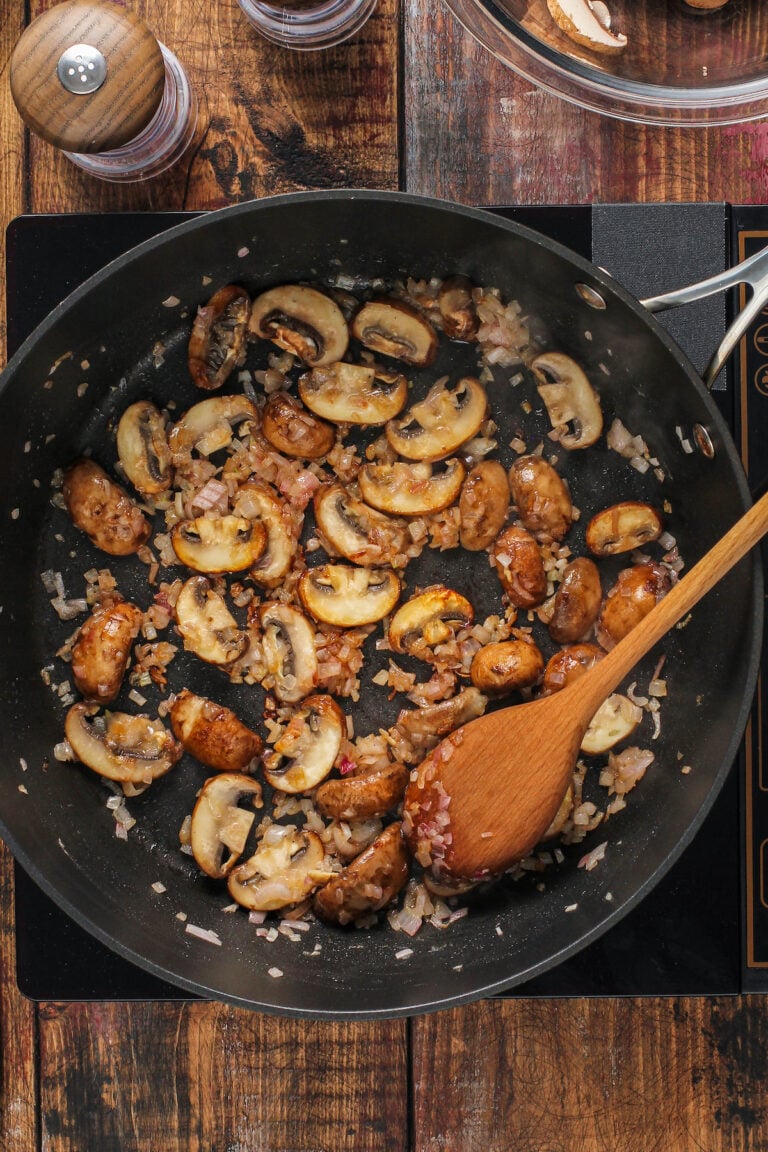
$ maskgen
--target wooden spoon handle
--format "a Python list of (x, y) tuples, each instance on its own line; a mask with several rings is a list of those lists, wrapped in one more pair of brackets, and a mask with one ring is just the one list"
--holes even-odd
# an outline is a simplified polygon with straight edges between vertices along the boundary
[(638, 662), (739, 560), (743, 558), (768, 530), (768, 493), (766, 493), (672, 588), (654, 607), (649, 614), (598, 663), (583, 680), (576, 683), (584, 695), (584, 713), (596, 710)]

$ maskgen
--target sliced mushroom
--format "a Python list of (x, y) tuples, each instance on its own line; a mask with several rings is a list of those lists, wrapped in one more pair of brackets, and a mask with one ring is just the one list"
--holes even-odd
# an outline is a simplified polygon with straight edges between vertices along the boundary
[(262, 793), (261, 783), (248, 776), (232, 771), (207, 779), (200, 791), (192, 814), (190, 830), (190, 843), (195, 860), (201, 870), (214, 879), (222, 879), (228, 875), (242, 854), (256, 814), (239, 807), (239, 802), (248, 797), (259, 806)]
[(598, 661), (604, 657), (605, 651), (595, 644), (583, 643), (564, 647), (552, 655), (546, 665), (542, 685), (543, 694), (548, 695), (560, 690), (584, 674)]
[(237, 903), (253, 911), (273, 911), (301, 902), (332, 875), (325, 867), (325, 852), (321, 839), (313, 832), (273, 823), (265, 832), (254, 855), (231, 872), (228, 879), (229, 892)]
[(62, 490), (66, 508), (75, 526), (86, 534), (94, 545), (108, 554), (118, 556), (133, 554), (146, 543), (151, 533), (151, 525), (138, 507), (121, 486), (114, 482), (100, 466), (90, 459), (82, 458), (75, 462), (65, 471)]
[(543, 602), (547, 593), (547, 578), (540, 549), (534, 537), (524, 528), (513, 524), (502, 532), (489, 551), (504, 591), (512, 605), (522, 608), (531, 608)]
[(225, 666), (232, 663), (244, 653), (249, 643), (248, 634), (238, 628), (222, 597), (204, 576), (195, 576), (185, 582), (177, 599), (175, 608), (177, 625), (183, 639), (185, 649), (193, 652), (203, 660), (214, 665)]
[(403, 709), (397, 717), (396, 729), (403, 734), (417, 752), (421, 753), (435, 747), (440, 740), (458, 728), (484, 714), (488, 701), (487, 697), (474, 686), (463, 690), (452, 698), (418, 709)]
[(180, 758), (183, 750), (159, 720), (142, 715), (131, 715), (120, 712), (111, 712), (89, 723), (89, 718), (95, 716), (97, 707), (78, 702), (69, 709), (65, 723), (65, 735), (77, 759), (98, 774), (136, 790), (142, 790), (155, 780), (169, 771)]
[(412, 404), (401, 419), (389, 422), (386, 427), (387, 439), (394, 451), (408, 459), (430, 461), (434, 462), (450, 455), (478, 433), (487, 413), (487, 396), (480, 382), (472, 377), (464, 377), (450, 390), (444, 381), (437, 382), (422, 401)]
[(342, 362), (337, 362), (326, 366), (315, 368), (300, 377), (298, 384), (299, 393), (306, 407), (319, 416), (332, 422), (367, 426), (383, 424), (398, 415), (406, 403), (408, 388), (406, 377), (400, 373), (388, 371), (377, 365), (359, 365)]
[(609, 651), (642, 620), (670, 588), (670, 576), (668, 570), (659, 564), (649, 563), (634, 566), (619, 573), (616, 584), (607, 597), (602, 607), (596, 628), (597, 641)]
[(262, 648), (268, 672), (272, 679), (272, 690), (279, 701), (286, 704), (295, 703), (307, 696), (317, 684), (318, 670), (314, 630), (304, 615), (296, 609), (288, 605), (275, 602), (262, 605), (258, 612), (263, 633)]
[(363, 915), (380, 910), (390, 903), (404, 887), (408, 877), (409, 859), (399, 822), (388, 825), (370, 846), (318, 891), (313, 902), (315, 912), (325, 921), (341, 925), (349, 924)]
[(196, 519), (181, 521), (174, 526), (171, 533), (171, 544), (179, 560), (194, 571), (210, 574), (241, 571), (254, 565), (263, 554), (267, 541), (266, 529), (262, 523), (231, 514), (218, 517), (201, 516)]
[(389, 624), (388, 637), (390, 646), (398, 653), (414, 652), (443, 643), (452, 638), (457, 628), (473, 624), (474, 612), (469, 601), (458, 592), (437, 584), (412, 597), (395, 612)]
[(364, 304), (355, 317), (352, 324), (352, 334), (366, 347), (377, 353), (398, 359), (417, 366), (428, 366), (435, 358), (438, 346), (437, 333), (431, 324), (412, 306), (401, 300), (390, 298), (378, 298)]
[(614, 555), (640, 548), (658, 539), (663, 529), (661, 518), (654, 508), (643, 502), (622, 502), (601, 511), (591, 518), (586, 530), (586, 543), (591, 552), (599, 557)]
[(324, 293), (308, 286), (284, 285), (267, 290), (253, 301), (250, 322), (251, 334), (270, 340), (279, 347), (295, 355), (310, 366), (326, 365), (342, 359), (347, 349), (349, 334), (345, 317), (336, 303)]
[(438, 294), (438, 304), (445, 334), (451, 339), (461, 341), (470, 341), (475, 338), (479, 325), (471, 281), (466, 276), (456, 275), (443, 281)]
[(315, 798), (315, 804), (319, 812), (328, 818), (340, 821), (365, 820), (383, 816), (398, 805), (402, 799), (408, 780), (408, 770), (404, 764), (392, 763), (362, 776), (348, 776), (338, 779), (328, 780), (319, 786)]
[(262, 420), (262, 433), (269, 443), (280, 452), (292, 457), (306, 459), (317, 459), (327, 454), (334, 445), (336, 437), (333, 427), (307, 411), (296, 397), (286, 392), (275, 392), (270, 395), (264, 410)]
[(583, 449), (593, 445), (602, 434), (603, 420), (599, 398), (583, 370), (573, 359), (562, 353), (548, 352), (535, 357), (531, 365), (537, 384), (537, 389), (546, 406), (556, 440), (567, 450)]
[(524, 527), (541, 541), (559, 541), (568, 533), (573, 519), (573, 508), (568, 490), (563, 480), (551, 464), (538, 455), (530, 454), (518, 458), (509, 469), (509, 481), (512, 498)]
[(531, 687), (540, 681), (544, 668), (544, 660), (541, 652), (535, 643), (516, 638), (505, 641), (489, 644), (479, 650), (473, 658), (470, 670), (470, 677), (474, 686), (487, 695), (497, 696)]
[(199, 307), (194, 321), (188, 347), (188, 365), (193, 381), (198, 387), (208, 390), (220, 389), (238, 363), (242, 363), (251, 308), (250, 297), (244, 289), (236, 285), (226, 285), (213, 294), (206, 305)]
[(249, 520), (261, 522), (266, 532), (266, 545), (263, 553), (251, 568), (249, 575), (256, 583), (268, 588), (276, 586), (288, 572), (297, 549), (290, 512), (267, 484), (247, 480), (238, 490), (233, 503), (233, 512)]
[(574, 42), (599, 54), (612, 55), (623, 52), (627, 44), (627, 37), (620, 33), (613, 33), (610, 28), (610, 22), (601, 21), (596, 10), (599, 0), (594, 0), (594, 4), (587, 0), (547, 0), (548, 9), (559, 28)]
[(602, 592), (599, 572), (594, 562), (585, 557), (578, 557), (566, 566), (554, 598), (553, 612), (547, 626), (552, 639), (561, 644), (570, 644), (584, 638), (593, 626), (600, 612)]
[(344, 714), (332, 698), (326, 694), (306, 698), (300, 710), (296, 712), (270, 752), (265, 753), (263, 759), (265, 777), (272, 787), (287, 793), (299, 793), (311, 790), (328, 776), (337, 757), (346, 728)]
[(571, 815), (574, 804), (574, 790), (572, 785), (569, 785), (562, 802), (549, 827), (542, 836), (542, 840), (546, 841), (559, 836)]
[(143, 616), (141, 608), (118, 597), (97, 605), (79, 630), (72, 649), (71, 662), (72, 677), (77, 689), (86, 700), (104, 703), (112, 701), (118, 694), (130, 659), (132, 643), (139, 631)]
[(247, 422), (258, 428), (259, 424), (259, 412), (255, 405), (243, 395), (228, 395), (208, 398), (192, 406), (172, 428), (167, 438), (174, 463), (183, 463), (193, 449), (205, 457), (227, 446), (232, 442), (234, 428)]
[(167, 440), (165, 418), (151, 401), (143, 400), (130, 405), (123, 413), (118, 424), (116, 442), (119, 459), (126, 476), (136, 490), (143, 495), (156, 495), (168, 489), (172, 479), (171, 455)]
[(643, 710), (625, 696), (615, 693), (604, 701), (592, 719), (580, 745), (580, 751), (586, 755), (600, 755), (631, 735), (642, 720)]
[(500, 462), (496, 460), (484, 460), (475, 465), (468, 474), (462, 487), (459, 502), (461, 547), (469, 551), (479, 551), (488, 547), (502, 530), (509, 509), (510, 493), (506, 473)]
[(306, 609), (316, 620), (339, 627), (356, 627), (375, 623), (389, 614), (399, 598), (401, 585), (397, 576), (389, 569), (351, 567), (347, 565), (328, 564), (307, 570), (299, 579), (298, 590), (300, 599)]
[(367, 567), (382, 564), (391, 565), (397, 561), (402, 568), (405, 562), (405, 550), (411, 542), (406, 521), (396, 519), (374, 510), (353, 495), (338, 482), (320, 487), (314, 498), (314, 507), (317, 526), (325, 544), (336, 553), (358, 565)]
[(406, 516), (421, 516), (447, 508), (458, 497), (466, 472), (464, 465), (457, 458), (445, 461), (444, 470), (434, 472), (432, 465), (427, 463), (406, 463), (399, 461), (392, 464), (367, 464), (361, 469), (358, 479), (362, 496), (366, 503), (381, 511)]
[(263, 742), (259, 735), (246, 726), (228, 707), (196, 694), (184, 688), (175, 698), (169, 714), (174, 734), (186, 751), (206, 766), (220, 772), (243, 772), (262, 751)]

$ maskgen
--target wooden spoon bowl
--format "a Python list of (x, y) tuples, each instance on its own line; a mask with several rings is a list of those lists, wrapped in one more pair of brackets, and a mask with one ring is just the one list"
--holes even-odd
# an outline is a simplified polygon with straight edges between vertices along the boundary
[(584, 734), (600, 704), (614, 691), (634, 666), (768, 531), (768, 494), (762, 497), (619, 644), (582, 677), (554, 695), (485, 715), (449, 735), (418, 768), (406, 790), (403, 828), (416, 860), (442, 877), (473, 880), (499, 874), (524, 857), (538, 844), (558, 811), (570, 783)]

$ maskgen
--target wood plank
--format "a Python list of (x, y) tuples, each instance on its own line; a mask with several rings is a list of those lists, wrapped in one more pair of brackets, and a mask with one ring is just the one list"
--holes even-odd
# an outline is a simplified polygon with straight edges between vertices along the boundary
[(760, 1152), (768, 1146), (768, 1102), (762, 1089), (768, 1068), (768, 1015), (763, 997), (668, 999), (515, 1000), (487, 1002), (421, 1019), (413, 1024), (414, 1152), (540, 1152), (545, 1148), (605, 1152)]
[[(42, 140), (31, 139), (31, 205), (34, 212), (204, 209), (291, 190), (351, 186), (397, 188), (399, 167), (397, 116), (398, 0), (381, 0), (371, 19), (356, 37), (336, 48), (320, 52), (295, 52), (270, 45), (250, 26), (234, 0), (211, 4), (150, 3), (144, 0), (134, 5), (155, 34), (181, 60), (200, 103), (196, 138), (183, 159), (167, 173), (138, 185), (109, 184), (84, 174)], [(33, 0), (32, 16), (49, 6), (49, 0)]]
[(409, 4), (405, 11), (405, 108), (404, 172), (406, 190), (475, 204), (725, 200), (735, 203), (765, 202), (768, 197), (768, 122), (709, 129), (665, 129), (618, 122), (578, 108), (532, 86), (497, 61), (473, 40), (445, 6)]
[(275, 1152), (278, 1148), (296, 1152), (405, 1152), (407, 1145), (406, 1078), (406, 1025), (401, 1022), (330, 1024), (269, 1017), (217, 1004), (142, 1004), (44, 1005), (40, 1013), (40, 1078), (42, 1145), (48, 1152), (147, 1152)]

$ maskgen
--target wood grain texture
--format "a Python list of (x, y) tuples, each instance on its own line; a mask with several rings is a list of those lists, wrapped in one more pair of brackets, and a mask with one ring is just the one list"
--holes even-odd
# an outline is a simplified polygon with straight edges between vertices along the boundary
[(277, 1019), (216, 1004), (162, 1004), (44, 1005), (40, 1013), (40, 1077), (42, 1146), (49, 1152), (148, 1152), (353, 1152), (405, 1152), (407, 1141), (405, 1024), (397, 1023), (337, 1025)]
[(461, 27), (445, 6), (415, 0), (406, 8), (404, 58), (405, 151), (404, 164), (406, 190), (476, 204), (659, 201), (697, 201), (764, 202), (768, 196), (768, 122), (711, 129), (666, 129), (623, 123), (582, 110), (528, 84), (491, 57)]
[(30, 1152), (37, 1148), (38, 1123), (37, 1114), (35, 1009), (31, 1002), (22, 997), (16, 985), (16, 964), (13, 910), (13, 863), (11, 855), (0, 840), (0, 1148), (5, 1152)]
[(414, 1152), (693, 1152), (755, 1152), (768, 1146), (768, 1102), (761, 1088), (766, 1068), (766, 1015), (763, 998), (694, 999), (522, 1000), (488, 1002), (426, 1018), (413, 1025)]

